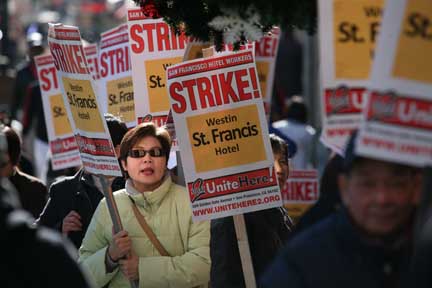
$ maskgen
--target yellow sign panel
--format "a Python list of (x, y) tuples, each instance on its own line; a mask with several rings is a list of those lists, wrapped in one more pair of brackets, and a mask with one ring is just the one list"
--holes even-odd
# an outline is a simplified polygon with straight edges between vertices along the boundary
[(258, 111), (256, 105), (249, 105), (243, 107), (195, 116), (186, 118), (194, 161), (197, 173), (220, 169), (262, 161), (266, 160), (266, 155)]
[(267, 95), (266, 96), (267, 91), (266, 86), (267, 88), (267, 82), (269, 71), (269, 63), (264, 61), (256, 61), (256, 64), (258, 75), (260, 86), (261, 92), (263, 99), (265, 99)]
[(54, 129), (54, 133), (56, 137), (58, 137), (67, 134), (72, 133), (72, 129), (67, 116), (67, 112), (64, 104), (63, 99), (61, 94), (57, 94), (49, 97), (50, 106), (52, 118)]
[(393, 69), (393, 76), (397, 78), (403, 78), (432, 84), (432, 59), (431, 55), (432, 47), (432, 1), (428, 0), (409, 0), (405, 12), (397, 46)]
[(151, 113), (160, 112), (169, 110), (170, 106), (166, 85), (166, 69), (170, 66), (182, 62), (183, 57), (175, 57), (171, 58), (156, 60), (150, 60), (145, 62), (145, 67), (147, 75), (147, 85), (149, 101), (149, 109)]
[(122, 120), (126, 122), (130, 122), (135, 120), (135, 114), (134, 97), (132, 77), (128, 76), (120, 79), (109, 81), (107, 82), (108, 106), (108, 112), (114, 115), (119, 116)]
[[(334, 0), (333, 11), (334, 50), (335, 66), (335, 77), (347, 79), (367, 79), (370, 71), (374, 53), (375, 45), (378, 35), (381, 23), (383, 4), (383, 0), (353, 0), (349, 1), (343, 0)], [(327, 35), (321, 35), (322, 38)]]
[(90, 80), (77, 80), (65, 77), (62, 77), (62, 79), (67, 97), (75, 124), (77, 129), (89, 132), (97, 132), (102, 133), (105, 131), (100, 113), (98, 109), (97, 102)]

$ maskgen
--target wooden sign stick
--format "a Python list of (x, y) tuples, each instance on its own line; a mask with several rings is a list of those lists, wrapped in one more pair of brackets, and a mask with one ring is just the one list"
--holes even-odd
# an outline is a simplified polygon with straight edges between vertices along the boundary
[[(256, 282), (253, 265), (250, 249), (248, 238), (247, 231), (245, 223), (244, 214), (234, 215), (233, 217), (236, 234), (238, 244), (239, 252), (241, 260), (243, 273), (245, 282), (245, 288), (256, 288)], [(212, 47), (203, 49), (203, 57), (206, 58), (213, 56), (214, 51), (214, 47)]]
[[(115, 201), (111, 187), (108, 180), (107, 180), (106, 176), (102, 175), (97, 175), (98, 179), (99, 179), (102, 186), (103, 193), (107, 203), (108, 208), (113, 224), (114, 232), (117, 233), (123, 229), (117, 206)], [(130, 280), (131, 287), (134, 288), (138, 288), (139, 286), (139, 282)]]

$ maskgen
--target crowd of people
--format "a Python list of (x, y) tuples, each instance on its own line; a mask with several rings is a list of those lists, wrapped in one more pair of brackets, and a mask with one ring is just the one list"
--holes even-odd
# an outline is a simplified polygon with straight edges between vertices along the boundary
[[(3, 121), (0, 131), (0, 243), (4, 244), (6, 257), (1, 266), (8, 287), (246, 287), (233, 217), (228, 217), (207, 221), (193, 222), (188, 192), (177, 178), (177, 169), (168, 169), (172, 140), (166, 129), (151, 123), (143, 123), (129, 130), (120, 118), (106, 113), (105, 119), (124, 177), (106, 178), (112, 191), (121, 221), (120, 229), (114, 228), (101, 179), (79, 167), (50, 174), (46, 154), (48, 149), (44, 119), (34, 108), (41, 109), (40, 91), (36, 80), (34, 64), (31, 60), (18, 75), (13, 119), (21, 117), (23, 130), (15, 128), (11, 121)], [(422, 169), (360, 156), (355, 153), (355, 132), (348, 141), (344, 155), (331, 154), (320, 179), (320, 200), (294, 224), (285, 208), (281, 207), (244, 214), (255, 279), (259, 287), (431, 287), (431, 220), (427, 217), (419, 229), (417, 214), (425, 185)], [(276, 175), (281, 188), (286, 183), (291, 167), (301, 169), (314, 167), (311, 155), (316, 144), (315, 130), (307, 124), (307, 109), (301, 97), (295, 96), (288, 103), (286, 119), (272, 124), (270, 138)], [(27, 159), (22, 140), (36, 122), (33, 159)], [(39, 54), (37, 38), (30, 42), (34, 55)]]
[[(167, 163), (170, 155), (171, 139), (166, 129), (150, 123), (143, 123), (129, 130), (120, 119), (108, 114), (105, 118), (124, 176), (109, 179), (122, 224), (121, 230), (114, 230), (99, 178), (88, 173), (82, 168), (73, 176), (62, 178), (50, 185), (48, 196), (46, 187), (41, 181), (20, 171), (18, 165), (20, 154), (20, 138), (9, 126), (2, 126), (0, 142), (2, 149), (1, 168), (2, 185), (2, 231), (0, 241), (16, 249), (7, 249), (7, 254), (15, 254), (4, 268), (9, 287), (23, 287), (29, 283), (47, 286), (53, 285), (81, 287), (129, 287), (208, 287), (246, 287), (232, 216), (210, 221), (193, 222), (188, 193), (184, 187), (173, 182)], [(345, 155), (331, 157), (322, 180), (321, 199), (305, 216), (305, 220), (294, 224), (283, 207), (244, 214), (255, 276), (259, 287), (412, 287), (414, 282), (419, 287), (430, 283), (423, 263), (428, 263), (425, 254), (416, 253), (415, 222), (422, 189), (422, 169), (355, 155), (355, 132), (347, 144)], [(270, 139), (273, 152), (275, 172), (281, 186), (289, 176), (289, 150), (287, 142), (272, 133)], [(420, 249), (430, 251), (429, 246), (424, 240)], [(428, 239), (430, 233), (424, 231), (419, 239)], [(28, 264), (18, 268), (21, 261)], [(338, 191), (326, 191), (322, 189), (333, 189)]]

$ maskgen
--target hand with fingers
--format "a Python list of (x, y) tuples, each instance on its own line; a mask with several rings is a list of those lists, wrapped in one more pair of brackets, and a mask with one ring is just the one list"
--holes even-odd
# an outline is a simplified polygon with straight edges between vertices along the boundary
[(62, 225), (62, 232), (64, 235), (68, 235), (69, 232), (76, 231), (81, 231), (82, 229), (81, 217), (76, 211), (72, 210), (67, 215), (63, 220)]
[(138, 273), (139, 259), (132, 249), (127, 258), (123, 259), (119, 261), (121, 271), (125, 276), (127, 278), (131, 281), (139, 280), (139, 271)]
[(113, 239), (110, 245), (109, 244), (108, 252), (111, 259), (116, 262), (127, 255), (131, 250), (131, 245), (132, 243), (127, 231), (123, 230), (122, 230), (113, 235)]

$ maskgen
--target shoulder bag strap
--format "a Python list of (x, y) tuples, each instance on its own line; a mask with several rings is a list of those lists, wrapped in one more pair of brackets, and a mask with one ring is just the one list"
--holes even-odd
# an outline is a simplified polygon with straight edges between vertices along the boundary
[(144, 217), (139, 211), (134, 201), (132, 201), (132, 205), (133, 211), (140, 225), (156, 249), (157, 249), (161, 256), (170, 256), (169, 254), (157, 238), (151, 228), (146, 221)]

